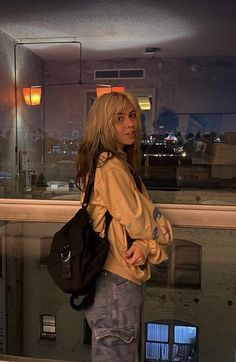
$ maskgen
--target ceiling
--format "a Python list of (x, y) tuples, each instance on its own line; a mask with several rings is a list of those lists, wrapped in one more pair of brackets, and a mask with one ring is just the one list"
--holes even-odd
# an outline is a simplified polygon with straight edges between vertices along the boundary
[[(83, 59), (141, 58), (148, 56), (143, 53), (147, 47), (157, 47), (161, 48), (160, 52), (155, 53), (155, 57), (227, 56), (236, 56), (236, 0), (114, 0), (17, 0), (13, 1), (9, 0), (0, 3), (0, 29), (16, 40), (25, 42), (50, 41), (71, 41), (75, 39), (81, 42), (83, 47)], [(58, 44), (54, 45), (46, 44), (42, 46), (31, 46), (32, 50), (46, 60), (72, 60), (79, 59), (78, 44)]]

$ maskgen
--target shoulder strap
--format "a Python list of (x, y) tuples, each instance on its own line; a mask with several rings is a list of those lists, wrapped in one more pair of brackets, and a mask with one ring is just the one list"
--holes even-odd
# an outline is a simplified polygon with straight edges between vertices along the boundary
[(94, 181), (91, 181), (90, 177), (89, 175), (85, 191), (85, 193), (82, 205), (83, 208), (86, 208), (88, 205), (91, 194), (92, 189), (94, 184)]
[(90, 199), (91, 193), (94, 183), (95, 172), (97, 165), (97, 160), (93, 162), (93, 171), (90, 170), (89, 175), (88, 173), (88, 178), (85, 190), (84, 201), (83, 199), (82, 207), (85, 208), (87, 207)]
[[(86, 186), (84, 199), (82, 204), (82, 208), (87, 208), (90, 198), (92, 189), (94, 184), (94, 181), (91, 181), (90, 177), (89, 175), (87, 184)], [(107, 210), (105, 214), (105, 236), (107, 236), (108, 231), (112, 217), (108, 210)]]

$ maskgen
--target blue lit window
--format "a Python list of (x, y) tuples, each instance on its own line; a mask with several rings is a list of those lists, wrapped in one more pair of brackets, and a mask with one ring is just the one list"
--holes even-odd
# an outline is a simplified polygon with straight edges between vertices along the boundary
[(164, 361), (168, 362), (183, 361), (193, 361), (197, 362), (197, 327), (183, 323), (178, 322), (178, 324), (172, 322), (164, 323), (166, 322), (156, 323), (147, 323), (146, 328), (145, 362)]

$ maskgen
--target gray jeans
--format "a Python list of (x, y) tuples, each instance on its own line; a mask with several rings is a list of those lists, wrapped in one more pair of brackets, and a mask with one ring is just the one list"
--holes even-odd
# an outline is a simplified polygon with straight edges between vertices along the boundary
[(142, 287), (131, 282), (112, 273), (104, 271), (100, 275), (97, 280), (95, 300), (93, 305), (86, 310), (86, 318), (92, 330), (92, 362), (139, 362), (139, 349), (142, 297)]

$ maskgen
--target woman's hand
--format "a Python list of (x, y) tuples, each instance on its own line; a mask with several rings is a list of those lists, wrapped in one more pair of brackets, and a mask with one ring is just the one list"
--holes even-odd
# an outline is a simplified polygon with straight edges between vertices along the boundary
[(145, 264), (145, 258), (143, 252), (139, 246), (133, 243), (129, 249), (125, 251), (124, 255), (125, 261), (126, 261), (128, 265), (140, 266), (144, 264)]

